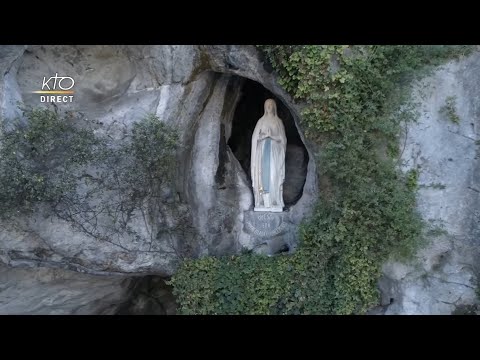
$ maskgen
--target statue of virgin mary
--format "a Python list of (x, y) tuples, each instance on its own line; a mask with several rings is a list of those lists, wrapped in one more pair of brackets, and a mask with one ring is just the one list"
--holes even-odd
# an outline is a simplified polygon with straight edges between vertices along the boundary
[(282, 212), (284, 207), (283, 194), (283, 185), (285, 177), (285, 164), (286, 140), (285, 129), (282, 121), (277, 115), (276, 102), (272, 99), (267, 99), (264, 105), (264, 114), (257, 122), (252, 138), (251, 165), (251, 174), (255, 203), (254, 211), (259, 211)]

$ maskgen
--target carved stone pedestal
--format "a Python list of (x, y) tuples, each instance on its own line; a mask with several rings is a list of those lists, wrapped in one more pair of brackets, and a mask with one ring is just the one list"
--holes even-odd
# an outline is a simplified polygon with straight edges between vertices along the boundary
[(281, 212), (265, 212), (245, 211), (244, 214), (244, 227), (245, 231), (255, 237), (266, 239), (271, 238), (286, 233), (288, 229), (288, 225), (285, 219), (285, 213)]
[(293, 250), (296, 231), (296, 227), (290, 220), (287, 212), (258, 212), (249, 210), (244, 212), (244, 226), (243, 231), (250, 235), (251, 239), (251, 248), (255, 253), (267, 255), (274, 255), (280, 252)]

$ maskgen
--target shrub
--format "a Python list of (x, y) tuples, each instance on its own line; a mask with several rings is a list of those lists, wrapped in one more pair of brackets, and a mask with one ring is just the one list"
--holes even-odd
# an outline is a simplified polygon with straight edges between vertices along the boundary
[(445, 105), (440, 109), (440, 113), (444, 115), (451, 121), (454, 123), (459, 124), (460, 122), (460, 118), (456, 110), (457, 105), (456, 104), (456, 97), (452, 96), (448, 96), (445, 101)]
[[(122, 238), (139, 239), (145, 236), (134, 230), (133, 221), (145, 216), (145, 209), (151, 209), (148, 203), (161, 202), (162, 194), (169, 189), (175, 174), (175, 159), (178, 136), (176, 129), (160, 121), (157, 117), (150, 115), (135, 123), (129, 129), (125, 128), (122, 140), (96, 135), (93, 129), (97, 124), (85, 121), (71, 113), (62, 116), (48, 109), (24, 109), (24, 120), (16, 119), (10, 128), (2, 124), (0, 143), (0, 217), (11, 219), (13, 215), (31, 213), (40, 204), (47, 205), (54, 215), (68, 222), (77, 229), (99, 240), (105, 240), (121, 246)], [(153, 241), (157, 234), (151, 232), (146, 240)]]
[(17, 118), (8, 130), (5, 122), (1, 122), (0, 139), (0, 217), (8, 217), (17, 213), (30, 213), (34, 208), (35, 204), (42, 203), (57, 204), (65, 194), (74, 192), (76, 188), (76, 178), (78, 171), (93, 159), (95, 149), (99, 144), (93, 133), (92, 129), (79, 129), (73, 117), (60, 118), (57, 113), (44, 109), (36, 109), (28, 108), (24, 110), (25, 123)]

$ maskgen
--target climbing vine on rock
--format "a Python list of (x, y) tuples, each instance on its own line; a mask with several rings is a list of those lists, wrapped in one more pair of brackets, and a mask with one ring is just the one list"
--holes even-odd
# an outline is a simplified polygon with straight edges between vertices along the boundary
[[(0, 219), (13, 221), (17, 215), (28, 215), (42, 207), (42, 211), (66, 221), (76, 229), (96, 239), (109, 242), (128, 250), (132, 241), (140, 241), (146, 245), (144, 251), (159, 251), (157, 237), (159, 231), (149, 230), (150, 217), (155, 216), (157, 223), (163, 217), (162, 209), (166, 207), (178, 209), (171, 188), (175, 172), (175, 159), (178, 137), (176, 129), (162, 122), (155, 116), (149, 115), (127, 127), (121, 128), (121, 139), (101, 134), (109, 131), (94, 121), (87, 121), (77, 114), (71, 113), (60, 114), (45, 108), (26, 108), (22, 118), (0, 123)], [(180, 216), (175, 220), (185, 223)], [(164, 232), (172, 229), (165, 227)]]

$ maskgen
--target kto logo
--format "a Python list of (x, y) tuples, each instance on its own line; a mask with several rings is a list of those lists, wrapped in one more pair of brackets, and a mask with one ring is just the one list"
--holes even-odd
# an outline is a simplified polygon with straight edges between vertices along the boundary
[(74, 88), (75, 82), (73, 78), (68, 76), (58, 76), (58, 73), (55, 73), (55, 76), (52, 76), (47, 79), (47, 77), (43, 78), (41, 90), (34, 91), (31, 93), (42, 94), (48, 94), (46, 95), (40, 95), (40, 102), (59, 103), (73, 102), (73, 97), (74, 91), (70, 89)]

